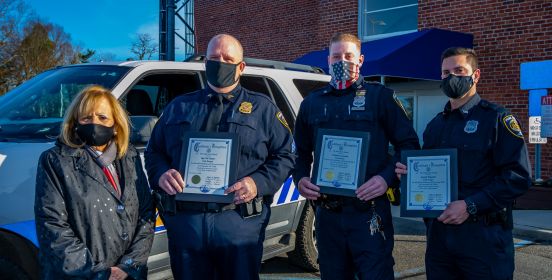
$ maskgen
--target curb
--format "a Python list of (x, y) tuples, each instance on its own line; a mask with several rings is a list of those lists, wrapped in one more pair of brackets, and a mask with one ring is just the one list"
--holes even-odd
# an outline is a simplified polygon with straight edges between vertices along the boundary
[[(545, 243), (552, 243), (552, 230), (533, 226), (518, 224), (514, 223), (514, 227), (512, 231), (513, 236), (522, 239)], [(394, 225), (395, 229), (395, 234), (410, 234), (425, 235), (425, 224), (420, 220), (416, 219), (393, 216)]]
[(539, 242), (543, 242), (547, 243), (552, 242), (552, 230), (544, 229), (542, 228), (525, 225), (514, 224), (513, 233), (514, 237), (521, 237), (524, 239), (528, 239)]
[(397, 280), (404, 279), (408, 278), (425, 274), (425, 267), (418, 267), (416, 268), (410, 269), (399, 272), (395, 272), (394, 274), (394, 278)]

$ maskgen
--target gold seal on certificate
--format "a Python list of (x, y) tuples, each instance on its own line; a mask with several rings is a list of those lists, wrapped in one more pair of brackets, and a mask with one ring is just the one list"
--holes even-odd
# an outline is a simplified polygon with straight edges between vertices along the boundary
[(224, 192), (229, 186), (235, 182), (235, 161), (238, 144), (238, 138), (236, 134), (228, 133), (190, 132), (185, 135), (183, 142), (180, 171), (184, 178), (185, 186), (182, 193), (177, 194), (176, 200), (208, 202), (214, 202), (231, 203), (234, 198), (230, 195), (225, 195)]
[(346, 196), (355, 196), (355, 191), (364, 181), (370, 136), (368, 132), (325, 129), (319, 129), (317, 135), (313, 172), (313, 182), (321, 188), (321, 192), (331, 194)]
[(416, 217), (437, 217), (448, 205), (457, 198), (457, 154), (455, 149), (436, 149), (434, 150), (408, 151), (402, 151), (402, 162), (407, 164), (408, 171), (407, 175), (401, 179), (401, 216)]

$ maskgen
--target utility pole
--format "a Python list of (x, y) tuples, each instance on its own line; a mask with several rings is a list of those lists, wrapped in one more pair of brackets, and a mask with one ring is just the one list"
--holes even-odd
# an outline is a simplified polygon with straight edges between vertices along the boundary
[[(185, 59), (195, 54), (195, 35), (194, 12), (194, 0), (160, 0), (159, 29), (159, 59), (162, 60), (175, 61), (175, 37), (179, 38), (184, 44), (182, 52)], [(176, 27), (177, 23), (181, 29)], [(182, 28), (183, 34), (179, 32)]]

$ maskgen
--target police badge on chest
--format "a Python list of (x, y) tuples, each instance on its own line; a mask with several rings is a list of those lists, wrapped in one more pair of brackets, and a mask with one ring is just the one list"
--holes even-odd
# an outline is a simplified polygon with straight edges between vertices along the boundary
[(466, 126), (464, 128), (464, 132), (468, 133), (468, 134), (476, 132), (478, 127), (478, 121), (474, 120), (469, 120), (468, 122), (467, 120)]
[(365, 96), (366, 90), (360, 90), (356, 91), (356, 96), (354, 97), (351, 110), (360, 111), (366, 110), (365, 109)]

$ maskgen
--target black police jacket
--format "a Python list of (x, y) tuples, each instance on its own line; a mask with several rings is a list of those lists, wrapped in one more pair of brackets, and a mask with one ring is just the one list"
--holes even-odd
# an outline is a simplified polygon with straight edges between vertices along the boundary
[(130, 275), (130, 279), (145, 279), (147, 274), (147, 262), (154, 235), (154, 220), (155, 216), (152, 197), (139, 155), (133, 147), (129, 147), (127, 154), (116, 163), (120, 176), (123, 196), (119, 199), (102, 170), (86, 150), (81, 148), (72, 148), (58, 142), (54, 147), (44, 152), (40, 157), (36, 179), (35, 214), (37, 234), (40, 247), (39, 256), (42, 279), (107, 279), (111, 266), (118, 266)]
[[(394, 91), (380, 84), (364, 82), (361, 76), (354, 85), (344, 90), (337, 90), (329, 85), (309, 94), (302, 103), (296, 121), (294, 135), (298, 156), (293, 177), (296, 184), (303, 177), (310, 177), (317, 129), (322, 128), (370, 132), (370, 143), (365, 181), (376, 175), (382, 176), (389, 186), (397, 186), (398, 181), (394, 171), (396, 162), (400, 161), (400, 150), (419, 150), (419, 141), (416, 133), (402, 106), (395, 96)], [(394, 146), (395, 154), (391, 158), (388, 153), (390, 141)]]
[[(270, 204), (273, 195), (289, 175), (294, 164), (295, 156), (292, 150), (293, 138), (287, 124), (277, 106), (265, 95), (247, 90), (239, 85), (234, 90), (228, 93), (224, 112), (220, 125), (224, 127), (223, 131), (237, 134), (239, 138), (239, 147), (237, 163), (237, 180), (249, 176), (255, 181), (259, 198), (265, 196), (265, 202)], [(152, 188), (158, 188), (157, 184), (162, 174), (171, 168), (179, 171), (182, 145), (181, 138), (185, 132), (194, 131), (201, 131), (209, 112), (208, 103), (217, 93), (208, 88), (176, 97), (165, 109), (154, 129), (145, 153), (145, 163)]]
[(424, 141), (423, 149), (456, 148), (458, 153), (459, 185), (458, 199), (462, 200), (468, 198), (475, 203), (478, 213), (482, 214), (499, 211), (511, 206), (514, 199), (524, 193), (531, 184), (531, 173), (527, 147), (517, 121), (506, 109), (482, 99), (476, 94), (471, 100), (459, 109), (451, 110), (450, 102), (446, 104), (444, 111), (439, 113), (427, 126), (423, 137)]

